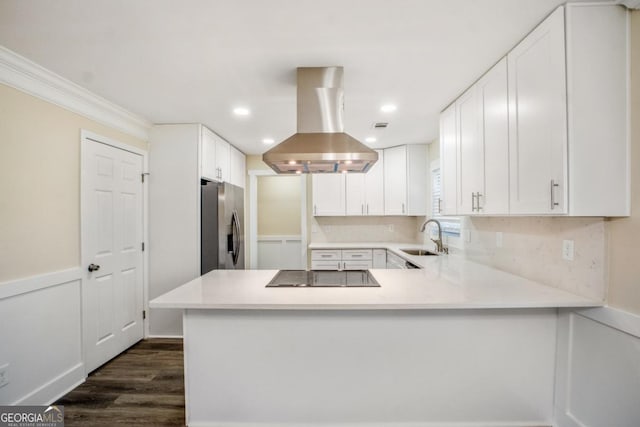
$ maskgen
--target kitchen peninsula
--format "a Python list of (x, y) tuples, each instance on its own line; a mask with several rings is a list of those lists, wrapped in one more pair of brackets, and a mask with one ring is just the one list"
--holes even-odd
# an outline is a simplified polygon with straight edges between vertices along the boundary
[[(409, 423), (424, 425), (550, 425), (553, 411), (557, 308), (599, 306), (603, 304), (450, 255), (425, 257), (404, 256), (423, 269), (407, 270), (370, 270), (381, 287), (357, 288), (266, 288), (276, 270), (215, 270), (151, 301), (152, 308), (183, 308), (187, 425), (347, 425), (399, 425)], [(387, 248), (401, 254), (393, 245)]]

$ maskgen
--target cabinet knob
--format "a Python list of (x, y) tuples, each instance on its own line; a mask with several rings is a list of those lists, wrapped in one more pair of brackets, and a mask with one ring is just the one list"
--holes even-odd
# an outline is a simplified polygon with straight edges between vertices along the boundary
[(88, 271), (91, 272), (98, 271), (100, 269), (100, 265), (98, 265), (91, 263), (88, 267)]

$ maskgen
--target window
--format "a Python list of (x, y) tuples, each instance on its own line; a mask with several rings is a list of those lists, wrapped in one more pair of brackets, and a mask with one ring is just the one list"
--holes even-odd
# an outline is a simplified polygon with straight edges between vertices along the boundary
[(438, 219), (441, 224), (443, 234), (459, 237), (460, 235), (460, 218), (452, 216), (442, 216), (441, 209), (441, 202), (442, 198), (441, 187), (441, 173), (439, 160), (431, 162), (431, 216)]

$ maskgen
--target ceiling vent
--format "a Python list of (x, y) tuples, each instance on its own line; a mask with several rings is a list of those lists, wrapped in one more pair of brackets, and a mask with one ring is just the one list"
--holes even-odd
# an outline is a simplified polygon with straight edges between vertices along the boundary
[(389, 123), (387, 122), (376, 122), (378, 123), (374, 123), (373, 128), (376, 129), (384, 129), (388, 127)]

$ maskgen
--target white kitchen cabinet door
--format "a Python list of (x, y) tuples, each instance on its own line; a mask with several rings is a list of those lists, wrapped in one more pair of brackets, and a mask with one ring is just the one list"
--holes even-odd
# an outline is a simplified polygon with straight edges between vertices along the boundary
[(377, 150), (379, 158), (369, 171), (363, 174), (358, 173), (346, 174), (346, 216), (384, 215), (384, 154), (383, 150)]
[(406, 207), (406, 214), (412, 216), (423, 216), (427, 214), (427, 202), (429, 190), (428, 157), (428, 150), (426, 144), (412, 144), (406, 146), (406, 152), (407, 176), (406, 180), (407, 184), (406, 195), (407, 200)]
[(201, 131), (201, 150), (200, 155), (201, 173), (201, 177), (208, 180), (218, 180), (217, 176), (216, 161), (216, 143), (214, 134), (206, 128), (202, 126)]
[(376, 216), (380, 216), (384, 215), (384, 164), (384, 150), (375, 150), (378, 154), (378, 160), (365, 175), (365, 204), (364, 211), (366, 215)]
[(216, 134), (216, 166), (218, 173), (218, 180), (222, 182), (229, 182), (230, 178), (230, 144), (218, 136)]
[(230, 178), (229, 182), (234, 185), (245, 188), (246, 166), (246, 159), (244, 154), (234, 147), (232, 145), (230, 148)]
[(360, 173), (351, 173), (346, 175), (346, 216), (359, 216), (366, 215), (365, 208), (366, 202), (365, 195), (366, 197), (365, 186), (366, 174)]
[(345, 216), (346, 212), (346, 202), (345, 193), (346, 187), (345, 178), (345, 174), (339, 173), (329, 173), (325, 174), (313, 174), (312, 179), (313, 216)]
[(406, 207), (407, 201), (407, 161), (406, 146), (400, 146), (391, 148), (384, 150), (385, 161), (384, 164), (384, 192), (385, 196), (384, 201), (384, 215), (406, 215), (407, 211)]
[(387, 253), (386, 249), (373, 249), (373, 268), (384, 269), (387, 267)]
[(463, 94), (455, 103), (457, 132), (456, 131), (457, 141), (457, 206), (456, 210), (458, 215), (471, 215), (477, 213), (477, 204), (476, 199), (478, 194), (484, 195), (484, 159), (482, 139), (479, 130), (479, 124), (481, 117), (477, 92), (477, 87), (474, 85)]
[(440, 213), (443, 215), (457, 215), (457, 142), (456, 109), (454, 103), (440, 114), (440, 130), (441, 194), (441, 206)]
[(558, 8), (508, 54), (509, 108), (510, 133), (509, 138), (510, 164), (510, 213), (515, 214), (566, 214), (567, 204), (567, 113), (564, 24), (564, 8)]
[(479, 184), (478, 189), (479, 194), (476, 198), (476, 212), (484, 215), (509, 214), (509, 146), (508, 95), (507, 64), (506, 56), (481, 78), (476, 85), (480, 105), (479, 109), (481, 114), (480, 127), (480, 135), (483, 152), (482, 162), (483, 162), (484, 185)]

